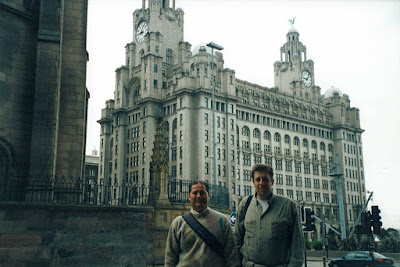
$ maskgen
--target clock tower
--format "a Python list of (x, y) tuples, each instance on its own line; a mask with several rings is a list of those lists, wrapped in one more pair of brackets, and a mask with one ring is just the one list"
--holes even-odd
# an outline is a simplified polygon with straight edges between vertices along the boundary
[(125, 46), (125, 64), (116, 70), (116, 80), (114, 96), (116, 108), (134, 106), (136, 102), (147, 98), (156, 99), (161, 99), (163, 96), (163, 90), (167, 85), (167, 72), (170, 67), (179, 63), (186, 59), (190, 52), (190, 45), (183, 41), (184, 27), (184, 14), (183, 10), (179, 8), (175, 9), (175, 0), (142, 0), (142, 8), (138, 9), (133, 12), (133, 26), (132, 41)]
[(280, 48), (280, 61), (276, 61), (274, 64), (274, 86), (279, 90), (289, 94), (314, 100), (319, 97), (320, 89), (319, 87), (315, 86), (314, 75), (314, 62), (311, 60), (307, 60), (306, 46), (301, 43), (299, 39), (299, 32), (293, 27), (294, 19), (292, 25), (292, 26), (286, 36), (288, 41)]

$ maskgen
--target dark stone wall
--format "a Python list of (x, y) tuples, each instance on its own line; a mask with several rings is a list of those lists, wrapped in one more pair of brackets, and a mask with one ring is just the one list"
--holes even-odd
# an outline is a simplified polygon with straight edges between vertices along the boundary
[(33, 1), (12, 1), (0, 0), (0, 142), (0, 146), (7, 151), (3, 151), (4, 162), (7, 161), (6, 166), (2, 166), (1, 171), (5, 172), (12, 171), (26, 172), (29, 167), (30, 145), (31, 135), (33, 100), (35, 77), (36, 51), (37, 23), (38, 23), (38, 9), (39, 5)]
[(150, 207), (140, 207), (136, 208), (118, 207), (39, 205), (26, 205), (14, 203), (0, 203), (0, 266), (151, 266), (153, 262), (152, 249), (153, 245), (154, 209)]
[(88, 58), (86, 47), (87, 12), (88, 0), (0, 0), (0, 172), (18, 175), (36, 174), (47, 175), (66, 175), (81, 178), (84, 174), (84, 161), (86, 141), (87, 109), (89, 94), (86, 88), (86, 65)]

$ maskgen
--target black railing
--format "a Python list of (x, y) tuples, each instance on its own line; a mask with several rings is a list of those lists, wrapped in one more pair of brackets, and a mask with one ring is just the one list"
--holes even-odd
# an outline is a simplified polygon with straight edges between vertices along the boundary
[[(148, 186), (129, 183), (124, 183), (120, 184), (116, 183), (98, 183), (92, 180), (84, 181), (80, 178), (52, 176), (0, 176), (0, 201), (37, 202), (42, 202), (58, 204), (78, 204), (101, 205), (115, 205), (119, 206), (130, 205), (153, 205), (156, 197), (159, 191), (157, 187), (153, 188)], [(188, 195), (190, 182), (179, 180), (170, 180), (168, 183), (168, 198), (171, 203), (189, 203)], [(229, 193), (227, 189), (220, 186), (210, 186), (210, 191), (211, 199), (209, 204), (213, 207), (220, 207), (229, 208)]]
[(76, 179), (72, 177), (64, 177), (34, 176), (24, 177), (10, 176), (4, 177), (0, 177), (0, 201), (44, 202), (62, 204), (81, 204), (104, 205), (150, 205), (153, 203), (150, 192), (153, 191), (148, 186), (124, 183), (120, 185), (117, 183), (113, 184), (109, 183), (103, 183), (99, 184), (95, 181), (90, 180), (85, 182), (81, 178)]
[[(175, 180), (170, 180), (168, 183), (168, 198), (171, 203), (190, 203), (188, 198), (189, 194), (189, 188), (191, 181)], [(211, 197), (210, 202), (210, 206), (215, 207), (220, 207), (229, 208), (229, 193), (227, 189), (219, 186), (210, 185), (210, 193), (209, 191)]]

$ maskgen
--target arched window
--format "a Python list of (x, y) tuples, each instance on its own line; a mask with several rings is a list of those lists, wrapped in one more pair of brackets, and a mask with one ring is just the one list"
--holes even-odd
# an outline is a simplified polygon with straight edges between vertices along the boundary
[(142, 49), (139, 54), (140, 54), (140, 58), (144, 56), (144, 50)]
[(242, 135), (245, 136), (249, 136), (250, 135), (250, 131), (248, 127), (244, 126), (242, 129)]
[(173, 51), (171, 49), (167, 49), (166, 54), (166, 64), (169, 65), (173, 65)]
[(281, 137), (279, 133), (275, 133), (274, 137), (274, 141), (279, 142), (281, 141)]
[(311, 146), (313, 149), (317, 149), (317, 144), (315, 140), (313, 140), (311, 144)]
[(285, 135), (285, 144), (290, 144), (290, 139), (289, 135)]
[(177, 119), (175, 119), (173, 120), (172, 131), (172, 142), (175, 143), (177, 142)]
[(333, 146), (334, 145), (330, 144), (328, 146), (328, 152), (333, 152)]
[(260, 130), (257, 128), (253, 130), (253, 137), (256, 138), (260, 138), (261, 134), (260, 135)]
[(325, 143), (321, 142), (320, 145), (320, 150), (325, 151), (326, 145), (325, 147)]
[(299, 146), (300, 142), (298, 137), (294, 137), (294, 140), (293, 141), (295, 146)]
[(271, 139), (271, 135), (269, 131), (265, 131), (264, 134), (264, 139), (266, 140), (270, 140)]
[(308, 148), (309, 144), (308, 146), (308, 140), (304, 138), (303, 141), (303, 147)]

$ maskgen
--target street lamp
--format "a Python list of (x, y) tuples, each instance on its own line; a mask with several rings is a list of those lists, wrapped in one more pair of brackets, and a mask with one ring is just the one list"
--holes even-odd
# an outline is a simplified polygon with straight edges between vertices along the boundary
[(218, 50), (222, 50), (225, 48), (215, 43), (211, 42), (206, 45), (211, 48), (211, 66), (212, 74), (211, 78), (212, 88), (212, 102), (213, 122), (213, 170), (214, 186), (217, 186), (216, 163), (216, 141), (215, 114), (215, 102), (214, 98), (215, 90), (214, 66), (214, 56), (213, 58), (214, 53), (214, 49)]

